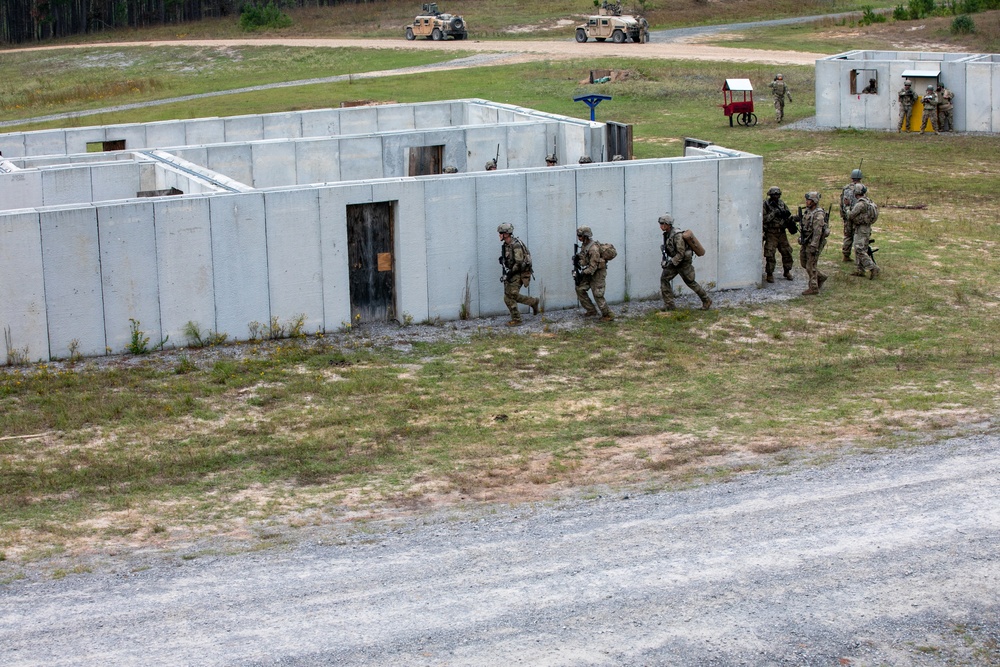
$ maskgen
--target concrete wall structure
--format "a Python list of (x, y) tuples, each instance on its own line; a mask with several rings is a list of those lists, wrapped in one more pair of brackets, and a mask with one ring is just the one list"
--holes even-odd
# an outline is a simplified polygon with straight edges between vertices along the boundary
[[(939, 81), (954, 93), (954, 127), (955, 131), (1000, 132), (1000, 55), (928, 52), (853, 51), (816, 60), (816, 125), (823, 127), (882, 129), (896, 130), (898, 123), (898, 92), (902, 89), (904, 78), (912, 80), (912, 88), (918, 96), (923, 95), (927, 85), (936, 85)], [(870, 78), (877, 78), (877, 94), (861, 93)], [(919, 130), (922, 104), (918, 102), (910, 129)], [(852, 91), (852, 77), (855, 83)]]
[[(248, 339), (252, 323), (304, 321), (306, 331), (337, 330), (354, 318), (348, 263), (348, 206), (388, 201), (392, 211), (395, 317), (458, 319), (468, 297), (472, 317), (506, 313), (499, 280), (497, 223), (510, 221), (532, 251), (536, 276), (528, 291), (543, 296), (549, 310), (577, 304), (569, 266), (576, 226), (589, 225), (599, 240), (615, 243), (620, 255), (609, 267), (608, 301), (657, 296), (659, 289), (659, 215), (670, 210), (684, 228), (692, 228), (709, 252), (696, 260), (700, 283), (718, 289), (743, 287), (760, 282), (762, 157), (716, 147), (689, 150), (687, 157), (507, 169), (412, 177), (383, 175), (398, 168), (385, 154), (431, 135), (469, 154), (475, 146), (492, 147), (481, 161), (494, 157), (498, 132), (503, 138), (500, 164), (535, 163), (547, 150), (538, 137), (578, 137), (583, 150), (600, 152), (587, 123), (565, 122), (549, 116), (508, 124), (522, 110), (475, 101), (473, 113), (460, 102), (437, 105), (451, 119), (478, 116), (497, 122), (493, 135), (478, 136), (482, 128), (429, 128), (313, 140), (256, 139), (136, 152), (131, 160), (97, 162), (67, 159), (38, 169), (25, 157), (26, 173), (90, 172), (91, 182), (113, 167), (180, 173), (213, 187), (193, 194), (147, 198), (117, 197), (93, 202), (85, 187), (66, 188), (82, 200), (0, 211), (0, 328), (9, 328), (13, 347), (34, 360), (121, 352), (131, 339), (130, 320), (136, 320), (153, 344), (169, 336), (170, 344), (184, 345), (186, 323), (236, 339)], [(293, 123), (286, 114), (208, 122), (200, 129), (253, 134), (281, 127), (341, 129), (370, 119), (372, 109), (364, 115), (313, 112)], [(343, 173), (346, 146), (361, 177), (300, 185), (291, 175), (325, 166), (320, 156), (329, 149)], [(418, 123), (421, 105), (395, 105), (380, 111), (387, 124)], [(260, 185), (259, 168), (283, 172), (274, 184)], [(239, 177), (211, 172), (210, 164), (240, 172)], [(22, 138), (0, 137), (0, 141), (38, 145)], [(250, 168), (255, 187), (240, 182)], [(167, 134), (163, 123), (152, 131)]]

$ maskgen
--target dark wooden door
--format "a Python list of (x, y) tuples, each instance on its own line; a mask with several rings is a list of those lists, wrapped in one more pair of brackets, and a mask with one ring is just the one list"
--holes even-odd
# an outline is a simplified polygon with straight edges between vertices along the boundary
[(411, 147), (409, 150), (409, 156), (408, 175), (413, 176), (442, 174), (443, 145), (435, 146), (423, 146)]
[(632, 150), (633, 140), (633, 126), (630, 124), (623, 124), (615, 122), (606, 122), (607, 149), (606, 159), (610, 160), (615, 155), (621, 155), (627, 159), (632, 159), (633, 154)]
[(347, 224), (350, 294), (352, 323), (371, 321), (387, 321), (395, 319), (393, 235), (393, 202), (379, 202), (347, 206)]

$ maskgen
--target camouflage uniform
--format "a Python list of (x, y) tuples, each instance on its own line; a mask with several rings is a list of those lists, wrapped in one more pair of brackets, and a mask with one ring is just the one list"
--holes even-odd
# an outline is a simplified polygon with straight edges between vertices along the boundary
[(911, 82), (905, 81), (903, 89), (899, 91), (898, 95), (899, 103), (899, 121), (897, 131), (901, 132), (905, 126), (908, 132), (912, 115), (912, 111), (917, 97), (911, 88)]
[(854, 229), (854, 244), (855, 258), (857, 270), (854, 275), (864, 277), (867, 271), (871, 270), (871, 280), (879, 274), (880, 270), (867, 252), (871, 235), (871, 227), (877, 217), (877, 211), (870, 199), (866, 197), (867, 188), (862, 185), (856, 189), (856, 202), (848, 213)]
[(706, 292), (696, 280), (696, 275), (692, 262), (693, 252), (687, 245), (683, 238), (683, 231), (673, 227), (673, 218), (667, 214), (657, 219), (663, 231), (662, 259), (661, 264), (662, 270), (660, 284), (664, 310), (675, 310), (675, 299), (671, 283), (675, 276), (680, 275), (684, 283), (702, 300), (702, 309), (707, 310), (711, 307), (712, 301)]
[(780, 199), (781, 191), (777, 188), (771, 188), (768, 192), (768, 196), (763, 202), (763, 233), (766, 282), (773, 282), (773, 273), (776, 266), (776, 251), (780, 252), (785, 280), (792, 280), (791, 271), (794, 264), (792, 252), (786, 233), (786, 225), (791, 218), (791, 214), (785, 203)]
[(944, 86), (939, 85), (936, 90), (939, 102), (937, 109), (938, 115), (939, 128), (941, 132), (949, 132), (953, 131), (953, 121), (954, 117), (953, 110), (953, 104), (954, 94)]
[[(843, 237), (842, 246), (843, 262), (851, 262), (851, 252), (853, 247), (854, 231), (848, 215), (855, 202), (854, 186), (861, 181), (861, 174), (860, 170), (855, 170), (852, 174), (852, 182), (843, 187), (840, 203), (840, 213), (843, 224)], [(859, 175), (855, 179), (855, 173)]]
[(778, 74), (775, 78), (769, 85), (774, 98), (774, 105), (776, 117), (776, 121), (780, 123), (783, 119), (785, 101), (786, 95), (789, 102), (792, 102), (792, 98), (781, 74)]
[(938, 101), (937, 96), (934, 91), (933, 86), (928, 86), (926, 94), (922, 97), (923, 107), (923, 112), (920, 131), (921, 134), (925, 133), (926, 125), (930, 120), (932, 130), (935, 134), (939, 133), (937, 118), (937, 109)]
[[(818, 206), (819, 193), (811, 192), (806, 194), (807, 208), (803, 213), (800, 222), (800, 236), (798, 241), (800, 246), (800, 262), (808, 274), (809, 286), (802, 294), (807, 295), (818, 294), (821, 286), (827, 280), (827, 276), (818, 270), (818, 259), (825, 246), (829, 231), (826, 212)], [(808, 207), (810, 201), (814, 203), (814, 207)]]
[[(601, 258), (600, 251), (598, 246), (587, 227), (580, 227), (577, 233), (583, 244), (579, 252), (580, 281), (576, 288), (576, 292), (580, 304), (585, 310), (585, 316), (595, 316), (599, 310), (604, 320), (611, 320), (615, 317), (607, 304), (604, 296), (606, 285), (607, 266), (605, 260)], [(587, 292), (593, 292), (593, 303)]]
[(498, 227), (498, 231), (503, 239), (500, 257), (505, 274), (503, 278), (504, 290), (504, 302), (510, 313), (509, 327), (521, 324), (522, 320), (517, 304), (525, 304), (532, 308), (533, 314), (537, 314), (539, 310), (539, 299), (522, 295), (520, 291), (522, 287), (528, 287), (532, 276), (532, 268), (529, 260), (530, 254), (523, 242), (512, 236), (513, 228), (508, 222)]

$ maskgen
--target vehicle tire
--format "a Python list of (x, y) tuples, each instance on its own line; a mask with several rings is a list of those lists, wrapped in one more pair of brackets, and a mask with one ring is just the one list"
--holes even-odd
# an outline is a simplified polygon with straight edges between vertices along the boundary
[(406, 30), (405, 35), (407, 40), (411, 41), (415, 40), (415, 35), (410, 27), (407, 27)]
[(463, 28), (463, 20), (459, 17), (454, 17), (450, 23), (450, 27), (453, 32), (461, 32)]
[(431, 39), (434, 41), (440, 41), (443, 39), (443, 35), (442, 31), (438, 28), (434, 28), (431, 34)]
[(745, 126), (746, 124), (746, 118), (747, 114), (743, 113), (740, 113), (736, 115), (737, 124), (741, 126)]
[(584, 43), (588, 41), (588, 36), (586, 32), (583, 28), (576, 29), (576, 41), (579, 43)]
[(620, 30), (615, 30), (612, 35), (612, 41), (617, 44), (624, 43), (626, 38), (625, 34)]

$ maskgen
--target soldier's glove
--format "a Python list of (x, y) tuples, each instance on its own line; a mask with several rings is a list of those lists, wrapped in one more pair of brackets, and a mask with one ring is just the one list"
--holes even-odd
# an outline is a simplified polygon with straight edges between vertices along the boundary
[(678, 265), (682, 262), (677, 257), (673, 257), (670, 259), (670, 263), (675, 267), (680, 266)]
[(668, 260), (664, 260), (661, 260), (661, 268), (665, 269), (668, 265), (669, 264)]

